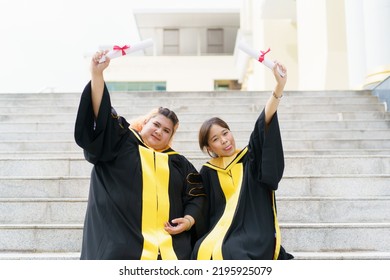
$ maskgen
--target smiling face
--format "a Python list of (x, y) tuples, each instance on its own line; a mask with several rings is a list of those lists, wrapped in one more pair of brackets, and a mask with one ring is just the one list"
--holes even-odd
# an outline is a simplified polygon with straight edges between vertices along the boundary
[(141, 137), (147, 145), (155, 150), (165, 150), (168, 146), (174, 131), (174, 126), (172, 121), (168, 118), (161, 114), (157, 114), (157, 115), (151, 118), (145, 123), (140, 132)]
[(210, 128), (209, 132), (208, 143), (207, 149), (220, 157), (227, 157), (231, 156), (235, 153), (236, 149), (235, 142), (233, 135), (229, 129), (227, 128), (221, 127), (221, 126), (217, 124), (213, 124)]

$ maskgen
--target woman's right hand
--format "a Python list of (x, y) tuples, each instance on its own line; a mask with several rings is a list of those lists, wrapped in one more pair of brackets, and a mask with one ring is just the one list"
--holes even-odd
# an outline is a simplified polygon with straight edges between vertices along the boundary
[[(287, 70), (285, 66), (276, 61), (275, 60), (275, 64), (273, 70), (272, 68), (274, 76), (277, 83), (276, 85), (276, 89), (275, 90), (283, 92), (285, 85), (287, 81)], [(278, 69), (282, 72), (283, 72), (284, 76), (283, 77), (279, 74)]]
[(108, 57), (107, 56), (105, 62), (99, 63), (100, 60), (103, 56), (104, 55), (108, 53), (108, 50), (104, 50), (106, 51), (98, 51), (94, 54), (92, 58), (90, 68), (92, 76), (93, 75), (101, 75), (103, 72), (108, 66), (110, 62), (110, 58)]

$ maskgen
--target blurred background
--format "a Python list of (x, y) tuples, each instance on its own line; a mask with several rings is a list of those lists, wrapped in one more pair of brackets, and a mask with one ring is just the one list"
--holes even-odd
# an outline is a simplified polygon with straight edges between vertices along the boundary
[(83, 1), (69, 0), (1, 0), (0, 21), (1, 44), (0, 93), (43, 92), (80, 92), (89, 78), (89, 63), (91, 55), (97, 50), (116, 45), (129, 44), (149, 38), (154, 39), (154, 47), (114, 60), (105, 77), (112, 90), (201, 91), (238, 89), (247, 90), (267, 90), (273, 88), (274, 80), (268, 69), (237, 49), (237, 43), (243, 40), (256, 50), (272, 49), (267, 57), (281, 62), (287, 66), (289, 75), (288, 90), (325, 90), (370, 89), (390, 75), (390, 40), (388, 35), (390, 26), (390, 1), (382, 0), (181, 0), (142, 0)]

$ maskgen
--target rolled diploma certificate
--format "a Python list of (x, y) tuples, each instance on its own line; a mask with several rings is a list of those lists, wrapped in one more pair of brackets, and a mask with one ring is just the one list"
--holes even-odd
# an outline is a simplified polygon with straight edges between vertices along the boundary
[[(263, 61), (260, 61), (261, 53), (261, 52), (256, 51), (251, 48), (243, 42), (241, 42), (243, 41), (239, 42), (238, 47), (240, 49), (246, 53), (250, 56), (254, 58), (272, 70), (275, 64), (275, 63), (264, 56), (263, 57)], [(278, 67), (277, 70), (281, 77), (284, 77), (285, 75)]]
[[(145, 39), (147, 40), (140, 41), (131, 45), (127, 45), (122, 47), (124, 49), (114, 49), (110, 50), (107, 54), (100, 59), (99, 62), (100, 63), (104, 62), (108, 56), (111, 59), (123, 56), (133, 52), (145, 49), (149, 47), (153, 46), (153, 40), (151, 39)], [(125, 54), (121, 53), (124, 52)]]

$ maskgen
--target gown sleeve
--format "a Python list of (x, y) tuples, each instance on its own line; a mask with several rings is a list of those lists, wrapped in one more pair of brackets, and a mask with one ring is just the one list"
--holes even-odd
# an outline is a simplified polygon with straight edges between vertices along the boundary
[(129, 125), (125, 119), (117, 115), (115, 111), (111, 106), (110, 96), (106, 85), (104, 85), (104, 91), (98, 115), (96, 119), (95, 118), (92, 105), (91, 90), (91, 81), (86, 86), (82, 94), (76, 119), (74, 136), (77, 144), (84, 149), (85, 159), (95, 165), (98, 161), (109, 161), (116, 157), (119, 151), (121, 144), (125, 139), (125, 135), (129, 133)]
[(257, 120), (253, 131), (250, 137), (248, 148), (250, 161), (250, 166), (252, 174), (254, 174), (256, 180), (261, 183), (262, 186), (273, 190), (277, 190), (279, 182), (282, 178), (284, 170), (284, 156), (279, 126), (277, 113), (275, 113), (271, 120), (270, 124), (266, 128), (265, 121), (265, 111), (263, 110)]
[(201, 175), (197, 171), (193, 165), (186, 159), (184, 163), (187, 167), (187, 172), (186, 181), (185, 185), (186, 185), (183, 199), (184, 205), (184, 215), (190, 215), (195, 219), (194, 233), (199, 237), (205, 230), (204, 218), (203, 214), (205, 203), (206, 196)]
[(208, 232), (210, 228), (211, 222), (211, 213), (215, 212), (214, 208), (214, 204), (211, 204), (211, 201), (215, 201), (215, 196), (211, 186), (212, 186), (208, 175), (209, 175), (205, 167), (203, 166), (200, 170), (200, 174), (202, 178), (202, 182), (204, 187), (205, 192), (205, 196), (204, 203), (201, 214), (202, 214), (201, 221), (201, 225), (199, 228), (199, 236), (202, 236)]

